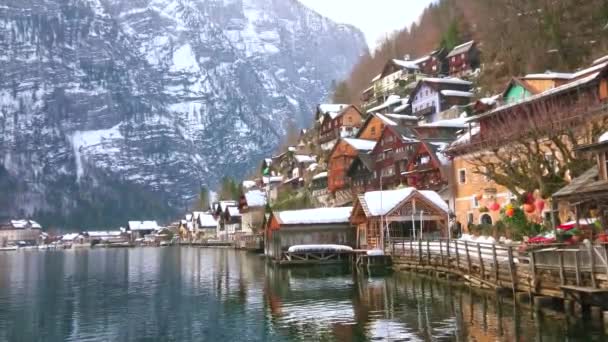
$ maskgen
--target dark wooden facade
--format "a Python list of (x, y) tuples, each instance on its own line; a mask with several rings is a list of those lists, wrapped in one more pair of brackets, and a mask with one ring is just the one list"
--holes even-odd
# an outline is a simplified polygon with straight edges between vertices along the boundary
[[(374, 164), (374, 170), (375, 176), (373, 186), (374, 189), (380, 189), (380, 185), (384, 189), (388, 189), (396, 187), (403, 183), (402, 181), (401, 172), (405, 171), (409, 158), (415, 150), (419, 141), (414, 133), (408, 128), (396, 126), (386, 126), (375, 147), (371, 153), (371, 157)], [(382, 184), (380, 184), (380, 177), (382, 177)]]
[(375, 189), (376, 177), (373, 158), (370, 154), (366, 154), (360, 153), (352, 162), (347, 172), (348, 179), (350, 183), (351, 190), (355, 196), (358, 194)]
[(446, 57), (449, 67), (449, 75), (454, 76), (463, 76), (479, 68), (480, 66), (480, 52), (475, 41), (471, 41), (455, 47)]
[(363, 120), (363, 115), (357, 107), (353, 105), (349, 105), (333, 117), (330, 113), (325, 113), (319, 130), (319, 134), (318, 141), (322, 144), (328, 143), (341, 137), (353, 136), (356, 135), (358, 128), (361, 127)]

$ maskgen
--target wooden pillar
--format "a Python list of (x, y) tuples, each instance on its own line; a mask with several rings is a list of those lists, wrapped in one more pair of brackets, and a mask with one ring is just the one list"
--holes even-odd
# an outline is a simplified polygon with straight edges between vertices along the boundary
[(559, 266), (560, 284), (561, 286), (565, 285), (565, 277), (564, 266), (563, 253), (562, 251), (558, 251)]
[(480, 243), (477, 243), (477, 249), (479, 261), (480, 263), (481, 276), (485, 281), (485, 269), (482, 256), (481, 250)]
[(594, 247), (592, 243), (591, 242), (588, 246), (588, 252), (590, 260), (590, 273), (591, 283), (593, 288), (597, 288), (597, 285), (595, 275), (595, 256)]
[(516, 286), (515, 267), (513, 260), (513, 250), (512, 246), (508, 246), (508, 251), (507, 249), (508, 255), (508, 261), (510, 276), (511, 274), (512, 289), (514, 297), (515, 297), (516, 290)]
[(497, 261), (496, 245), (494, 244), (492, 244), (492, 250), (494, 267), (495, 273), (494, 275), (496, 284), (499, 285), (499, 265)]
[(531, 251), (530, 254), (530, 269), (532, 280), (532, 286), (531, 291), (532, 293), (536, 293), (537, 291), (536, 274), (535, 255), (534, 251)]
[(575, 263), (576, 281), (576, 285), (579, 286), (581, 285), (581, 280), (580, 267), (580, 263), (578, 255), (578, 251), (576, 251), (574, 256), (575, 258)]
[(468, 242), (469, 241), (465, 240), (465, 249), (467, 260), (468, 273), (471, 274), (471, 262), (469, 250), (468, 246)]

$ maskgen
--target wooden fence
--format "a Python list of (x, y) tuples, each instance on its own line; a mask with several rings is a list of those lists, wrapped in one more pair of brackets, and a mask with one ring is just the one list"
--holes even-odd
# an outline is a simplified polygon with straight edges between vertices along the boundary
[(426, 270), (456, 274), (473, 283), (493, 288), (508, 288), (514, 292), (521, 291), (563, 298), (565, 286), (574, 286), (593, 289), (608, 288), (608, 250), (605, 244), (576, 247), (568, 247), (561, 245), (550, 245), (540, 246), (534, 250), (520, 253), (517, 246), (511, 246), (455, 240), (392, 240), (388, 247), (394, 263), (397, 267)]

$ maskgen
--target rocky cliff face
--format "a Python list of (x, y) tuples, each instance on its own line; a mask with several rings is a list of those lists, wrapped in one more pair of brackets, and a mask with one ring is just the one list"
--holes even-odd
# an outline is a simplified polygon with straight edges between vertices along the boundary
[(123, 224), (126, 218), (141, 219), (145, 217), (167, 218), (186, 207), (193, 199), (201, 183), (214, 186), (223, 175), (241, 176), (276, 146), (290, 121), (300, 125), (309, 122), (313, 107), (327, 95), (332, 80), (344, 77), (365, 47), (363, 35), (357, 29), (332, 22), (292, 0), (0, 0), (0, 216), (32, 216), (46, 223), (81, 227)]

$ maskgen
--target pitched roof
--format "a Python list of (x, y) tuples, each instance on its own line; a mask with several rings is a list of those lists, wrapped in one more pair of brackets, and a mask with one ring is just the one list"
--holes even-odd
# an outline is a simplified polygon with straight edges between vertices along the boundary
[(472, 41), (467, 42), (454, 47), (447, 56), (447, 58), (458, 55), (462, 53), (464, 53), (468, 51), (472, 48), (475, 43), (476, 42), (472, 40)]
[(198, 219), (199, 225), (201, 227), (215, 227), (217, 226), (217, 222), (213, 216), (213, 215), (204, 213), (206, 214), (201, 214)]
[(338, 224), (342, 223), (345, 224), (349, 223), (350, 215), (352, 211), (352, 207), (338, 207), (336, 208), (325, 208), (309, 209), (277, 212), (272, 213), (279, 223), (283, 225), (307, 225), (330, 224)]
[(368, 140), (351, 138), (343, 138), (342, 140), (353, 147), (355, 149), (359, 151), (368, 151), (373, 149), (376, 143), (376, 141), (372, 141)]
[(412, 187), (402, 188), (402, 189), (367, 192), (358, 196), (367, 217), (387, 215), (405, 201), (406, 201), (417, 195), (421, 196), (427, 200), (439, 209), (443, 211), (447, 214), (449, 210), (448, 206), (444, 200), (440, 196), (437, 192), (428, 190), (418, 190)]
[(155, 230), (159, 229), (159, 227), (156, 221), (129, 221), (128, 224), (129, 229), (133, 231), (134, 230)]
[(538, 100), (547, 96), (557, 95), (562, 93), (593, 82), (597, 79), (601, 72), (596, 72), (584, 77), (579, 79), (554, 88), (549, 89), (545, 91), (523, 99), (522, 100), (509, 103), (503, 105), (484, 113), (467, 118), (467, 122), (475, 121), (479, 119), (505, 110), (519, 105), (532, 102)]
[(263, 191), (259, 190), (252, 190), (245, 193), (244, 196), (246, 202), (248, 207), (264, 207), (266, 204), (266, 195)]
[(369, 113), (376, 112), (394, 105), (399, 104), (401, 107), (402, 101), (403, 99), (398, 95), (390, 95), (383, 104), (377, 106), (369, 109), (368, 111)]
[(585, 194), (596, 192), (608, 192), (608, 181), (600, 179), (597, 165), (584, 172), (581, 176), (575, 178), (567, 185), (553, 194), (553, 198), (576, 196), (585, 196)]
[(464, 91), (459, 91), (455, 90), (445, 89), (446, 90), (441, 90), (440, 92), (443, 96), (452, 97), (462, 97), (471, 98), (474, 96), (473, 93)]

